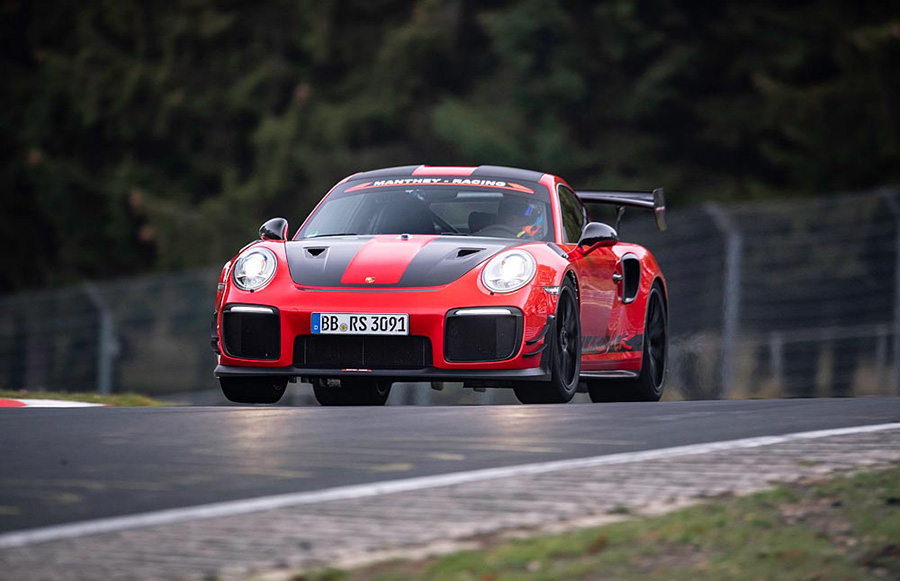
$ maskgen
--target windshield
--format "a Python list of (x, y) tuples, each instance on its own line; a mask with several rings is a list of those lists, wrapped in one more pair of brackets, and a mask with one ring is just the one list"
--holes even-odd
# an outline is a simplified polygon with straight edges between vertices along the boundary
[[(298, 234), (298, 238), (309, 238), (342, 235), (409, 234), (448, 235), (467, 235), (528, 240), (553, 240), (553, 226), (547, 190), (543, 185), (530, 183), (525, 185), (492, 180), (456, 180), (448, 178), (436, 178), (429, 184), (396, 184), (414, 180), (385, 180), (360, 184), (350, 183), (333, 192), (315, 212)], [(454, 182), (480, 182), (496, 184), (484, 187)]]

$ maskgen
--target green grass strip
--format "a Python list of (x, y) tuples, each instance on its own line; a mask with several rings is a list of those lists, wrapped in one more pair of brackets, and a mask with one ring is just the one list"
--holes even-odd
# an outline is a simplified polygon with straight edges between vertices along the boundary
[(643, 517), (603, 526), (566, 533), (504, 542), (481, 550), (467, 551), (422, 561), (394, 561), (350, 571), (331, 570), (297, 575), (295, 581), (395, 581), (413, 579), (436, 581), (491, 581), (607, 579), (636, 580), (740, 580), (755, 581), (900, 579), (900, 467), (887, 470), (837, 477), (816, 485), (789, 485), (745, 497), (719, 499), (656, 517)]

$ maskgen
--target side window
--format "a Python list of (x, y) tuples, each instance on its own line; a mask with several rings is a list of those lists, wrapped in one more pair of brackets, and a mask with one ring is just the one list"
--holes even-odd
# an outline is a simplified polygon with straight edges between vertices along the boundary
[(561, 215), (567, 243), (577, 243), (580, 237), (587, 220), (584, 207), (573, 192), (564, 186), (559, 186), (559, 196)]

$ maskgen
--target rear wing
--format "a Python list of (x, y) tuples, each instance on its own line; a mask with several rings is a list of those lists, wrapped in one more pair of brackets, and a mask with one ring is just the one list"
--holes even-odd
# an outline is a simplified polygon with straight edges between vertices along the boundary
[(663, 188), (658, 188), (650, 192), (606, 191), (580, 191), (576, 192), (577, 197), (584, 203), (594, 203), (614, 205), (617, 207), (617, 220), (616, 229), (619, 230), (619, 221), (626, 207), (635, 207), (653, 210), (658, 230), (667, 230), (665, 215), (665, 197)]

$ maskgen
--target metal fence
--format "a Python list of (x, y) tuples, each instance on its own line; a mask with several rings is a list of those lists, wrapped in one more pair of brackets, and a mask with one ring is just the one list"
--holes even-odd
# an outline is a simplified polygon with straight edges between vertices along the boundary
[[(671, 350), (669, 388), (687, 398), (900, 394), (900, 192), (888, 190), (808, 200), (708, 206), (669, 212), (670, 231), (654, 232), (652, 221), (634, 212), (622, 225), (623, 239), (639, 241), (652, 249), (667, 276), (669, 289)], [(126, 391), (157, 395), (216, 388), (211, 372), (215, 360), (209, 348), (209, 326), (218, 267), (179, 274), (119, 280), (0, 298), (0, 388), (15, 388), (113, 392)], [(430, 389), (405, 398), (422, 404), (431, 400)], [(494, 396), (491, 401), (506, 401), (506, 396)]]
[(670, 322), (673, 344), (669, 383), (689, 398), (790, 396), (795, 397), (895, 394), (900, 390), (900, 209), (900, 195), (892, 190), (815, 199), (722, 206), (712, 205), (672, 213), (669, 232), (653, 232), (647, 223), (636, 221), (623, 237), (637, 240), (653, 250), (667, 276), (670, 296)]
[(113, 392), (128, 391), (153, 395), (215, 388), (211, 372), (215, 361), (208, 340), (219, 268), (212, 268), (171, 275), (135, 278), (88, 284), (61, 290), (24, 294), (0, 299), (0, 386), (7, 388)]

